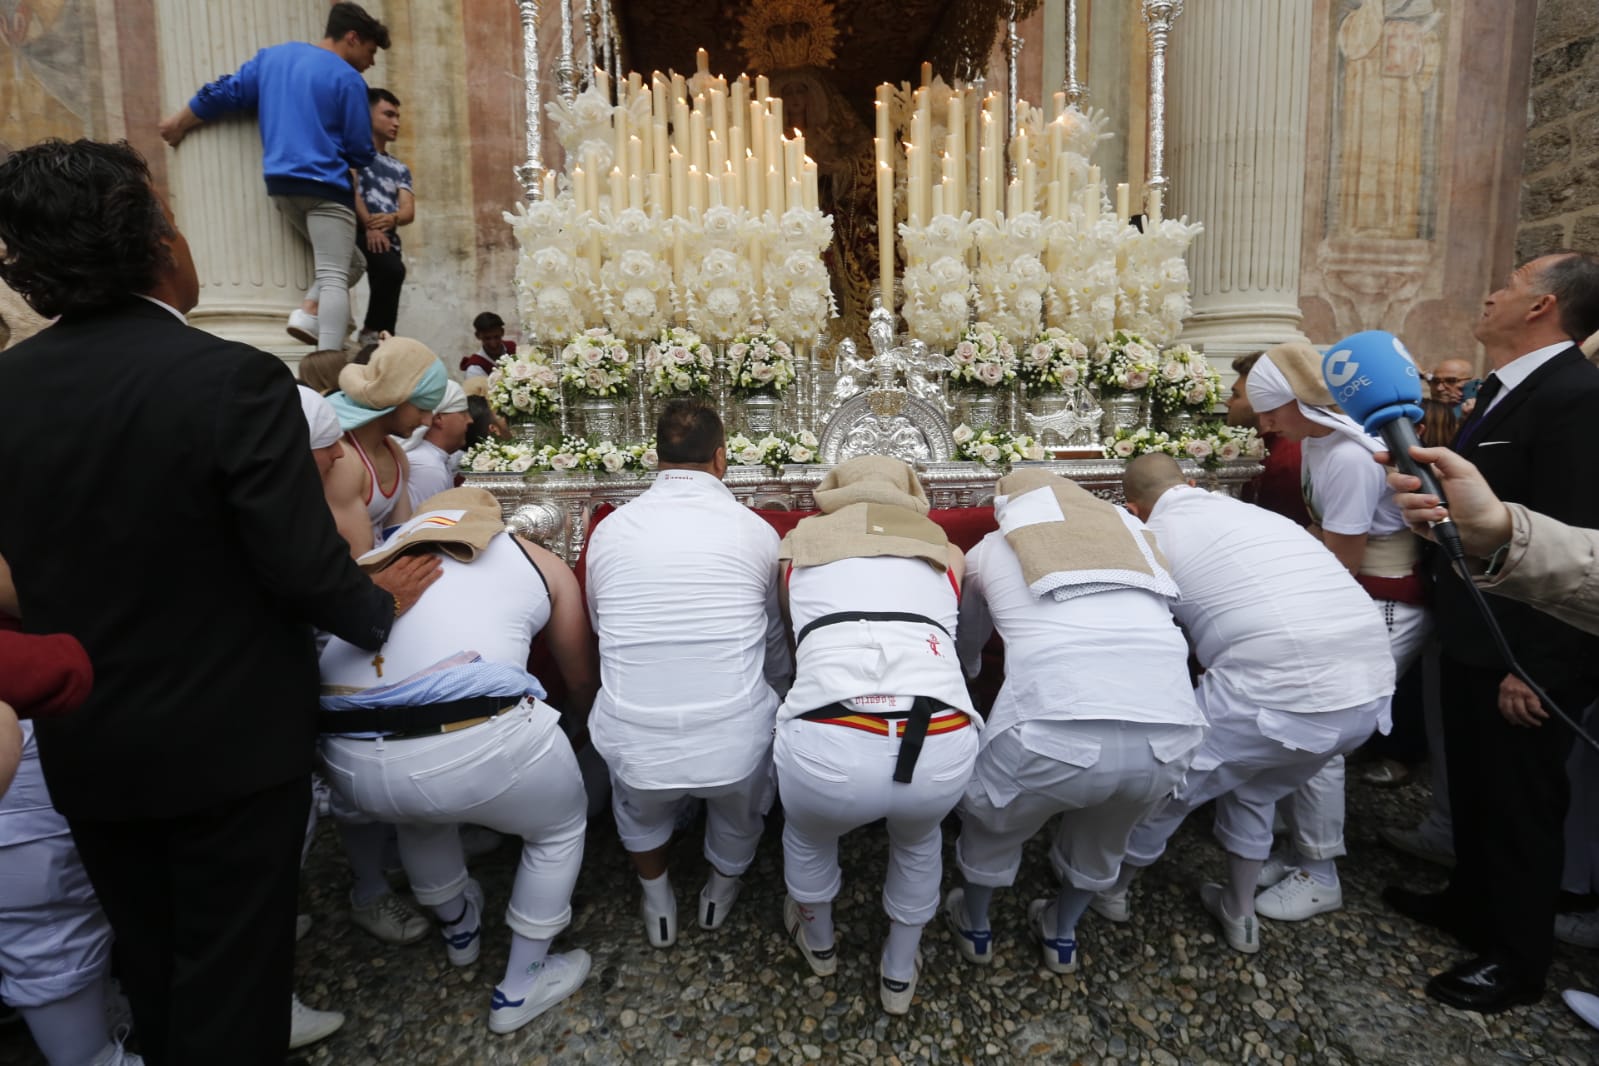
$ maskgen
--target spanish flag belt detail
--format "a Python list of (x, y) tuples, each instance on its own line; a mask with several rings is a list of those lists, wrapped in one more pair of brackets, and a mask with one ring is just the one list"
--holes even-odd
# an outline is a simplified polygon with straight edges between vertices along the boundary
[[(867, 714), (850, 714), (833, 717), (808, 719), (819, 724), (842, 726), (876, 734), (882, 736), (903, 737), (909, 724), (907, 719), (899, 718), (891, 719)], [(926, 735), (935, 735), (964, 729), (970, 727), (970, 720), (964, 712), (952, 711), (947, 713), (933, 716), (928, 720)]]

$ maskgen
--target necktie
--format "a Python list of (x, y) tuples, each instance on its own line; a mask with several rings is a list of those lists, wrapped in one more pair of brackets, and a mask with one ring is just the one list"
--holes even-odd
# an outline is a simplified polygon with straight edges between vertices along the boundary
[(1470, 442), (1477, 433), (1493, 402), (1502, 389), (1502, 381), (1494, 374), (1490, 374), (1479, 391), (1471, 416), (1458, 433), (1454, 442), (1454, 450), (1458, 451)]

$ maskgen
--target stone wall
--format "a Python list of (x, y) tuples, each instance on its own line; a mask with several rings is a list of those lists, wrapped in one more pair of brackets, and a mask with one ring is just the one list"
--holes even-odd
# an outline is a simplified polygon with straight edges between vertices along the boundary
[(1534, 41), (1529, 127), (1524, 158), (1517, 251), (1519, 261), (1562, 247), (1599, 251), (1599, 4), (1593, 0), (1539, 0)]

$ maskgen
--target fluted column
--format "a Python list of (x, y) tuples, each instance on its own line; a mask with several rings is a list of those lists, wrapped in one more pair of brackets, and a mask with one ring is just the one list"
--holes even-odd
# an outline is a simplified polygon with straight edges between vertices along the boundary
[[(272, 351), (295, 363), (311, 350), (285, 334), (287, 314), (299, 304), (311, 276), (311, 256), (303, 240), (284, 222), (267, 197), (262, 177), (262, 154), (257, 123), (252, 115), (241, 115), (194, 129), (168, 158), (173, 210), (192, 250), (201, 284), (200, 302), (189, 317), (191, 324), (219, 335)], [(155, 0), (163, 116), (181, 108), (201, 85), (237, 68), (262, 47), (292, 40), (313, 42), (321, 38), (328, 5), (322, 0), (275, 0), (271, 3), (237, 3), (230, 0)]]
[(1171, 35), (1169, 117), (1170, 215), (1186, 214), (1206, 227), (1190, 251), (1193, 311), (1182, 338), (1223, 359), (1283, 342), (1306, 340), (1300, 330), (1299, 285), (1306, 171), (1306, 133), (1313, 0), (1205, 0), (1190, 5)]

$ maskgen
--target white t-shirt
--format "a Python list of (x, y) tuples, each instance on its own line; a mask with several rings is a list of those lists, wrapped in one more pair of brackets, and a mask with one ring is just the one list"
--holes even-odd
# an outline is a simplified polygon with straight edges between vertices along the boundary
[(1308, 437), (1303, 441), (1301, 474), (1307, 507), (1314, 521), (1327, 531), (1335, 534), (1380, 536), (1406, 529), (1402, 515), (1386, 482), (1386, 470), (1373, 460), (1371, 451), (1343, 433), (1335, 432), (1323, 437)]
[(1035, 596), (1028, 587), (1019, 560), (1002, 533), (995, 530), (969, 552), (958, 627), (961, 659), (974, 676), (990, 632), (997, 628), (1005, 645), (1005, 678), (989, 717), (990, 736), (1029, 720), (1106, 720), (1165, 725), (1204, 725), (1188, 675), (1188, 646), (1163, 598), (1141, 589), (1122, 589), (1063, 600)]
[(1260, 707), (1300, 714), (1332, 711), (1364, 704), (1393, 693), (1395, 674), (1386, 627), (1366, 591), (1319, 541), (1289, 519), (1235, 499), (1180, 485), (1160, 496), (1148, 521), (1182, 594), (1172, 612), (1188, 632), (1199, 661), (1209, 671), (1224, 672), (1229, 689)]
[(451, 455), (427, 440), (420, 440), (408, 451), (409, 467), (408, 494), (413, 512), (419, 509), (422, 502), (439, 493), (454, 487), (454, 480), (459, 453)]
[(777, 534), (711, 475), (690, 469), (659, 472), (651, 488), (604, 519), (588, 541), (586, 587), (589, 611), (599, 642), (601, 685), (589, 722), (594, 746), (617, 778), (634, 789), (680, 789), (730, 784), (745, 779), (768, 754), (779, 698), (768, 678), (787, 677), (790, 659), (777, 601)]

